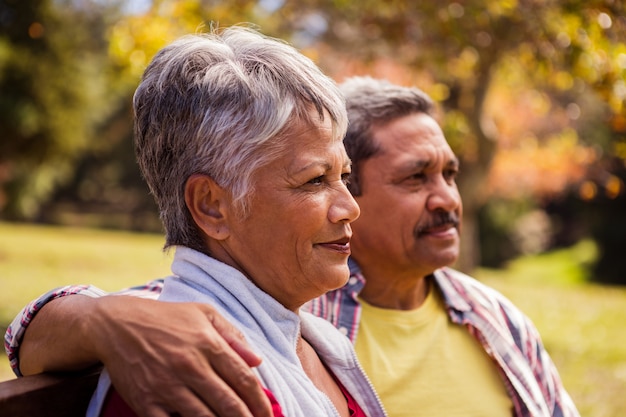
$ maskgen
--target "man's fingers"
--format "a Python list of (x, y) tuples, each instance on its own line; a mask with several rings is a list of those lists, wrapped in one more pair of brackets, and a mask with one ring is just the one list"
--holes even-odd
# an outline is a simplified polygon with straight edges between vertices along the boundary
[[(273, 414), (270, 402), (256, 376), (249, 367), (261, 364), (261, 358), (250, 348), (241, 332), (220, 315), (216, 314), (211, 306), (206, 315), (221, 338), (215, 338), (211, 333), (206, 336), (211, 340), (207, 343), (206, 356), (213, 370), (206, 370), (216, 374), (216, 378), (202, 378), (198, 381), (201, 387), (205, 383), (213, 385), (205, 388), (200, 388), (198, 395), (213, 408), (220, 417), (230, 416), (232, 414), (223, 414), (232, 410), (238, 410), (241, 403), (245, 404), (246, 408), (252, 412), (255, 417), (271, 417)], [(206, 393), (212, 393), (208, 397)]]
[[(219, 415), (214, 413), (213, 411), (196, 396), (185, 390), (184, 395), (180, 395), (180, 399), (172, 399), (169, 401), (178, 405), (174, 413), (168, 413), (167, 416), (194, 417), (218, 417)], [(233, 414), (235, 415), (240, 416), (252, 415), (245, 411), (249, 414)]]
[[(212, 379), (211, 382), (204, 381), (200, 381), (201, 386), (196, 394), (199, 396), (198, 402), (202, 405), (211, 408), (215, 414), (220, 417), (261, 417), (272, 416), (265, 413), (262, 407), (259, 407), (258, 412), (253, 404), (248, 404), (233, 391), (231, 387), (219, 379)], [(194, 417), (199, 414), (193, 414)]]
[(98, 356), (104, 363), (118, 392), (141, 417), (166, 416), (163, 411), (179, 413), (183, 417), (272, 417), (272, 410), (269, 401), (251, 367), (259, 365), (261, 360), (246, 342), (244, 336), (228, 322), (211, 306), (195, 303), (168, 303), (146, 300), (134, 300), (130, 304), (122, 296), (114, 297), (103, 297), (102, 312), (96, 316), (101, 323), (94, 344), (98, 350)]
[(148, 407), (142, 407), (141, 410), (135, 410), (136, 414), (140, 417), (171, 417), (171, 414), (163, 409), (159, 407), (154, 406), (150, 406)]
[(251, 348), (246, 341), (242, 333), (220, 315), (216, 314), (212, 307), (209, 307), (210, 309), (207, 316), (215, 329), (228, 344), (248, 365), (253, 367), (257, 366), (261, 363), (261, 359)]
[[(219, 417), (192, 392), (186, 387), (175, 388), (168, 392), (159, 398), (143, 398), (141, 404), (134, 404), (128, 403), (131, 408), (135, 411), (138, 417), (171, 417), (175, 416), (186, 417)], [(246, 410), (244, 413), (232, 415), (243, 417), (247, 417), (253, 415)]]
[(246, 364), (239, 358), (235, 360), (221, 360), (217, 355), (211, 358), (212, 370), (207, 370), (211, 375), (211, 379), (205, 375), (200, 375), (192, 387), (201, 399), (214, 410), (219, 417), (226, 417), (248, 415), (258, 417), (271, 417), (273, 414), (270, 402), (256, 376)]
[[(192, 378), (188, 377), (187, 381), (188, 385), (163, 396), (162, 401), (182, 417), (272, 417), (270, 408), (270, 414), (266, 414), (262, 404), (256, 412), (253, 403), (248, 404), (235, 393), (233, 389), (211, 371), (207, 371), (207, 374)], [(266, 407), (270, 407), (268, 399)], [(152, 417), (151, 413), (145, 417)]]

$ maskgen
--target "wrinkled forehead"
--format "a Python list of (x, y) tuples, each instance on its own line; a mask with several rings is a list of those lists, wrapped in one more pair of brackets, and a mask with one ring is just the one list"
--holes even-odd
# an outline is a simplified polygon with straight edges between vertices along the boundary
[(334, 140), (309, 131), (310, 135), (294, 135), (289, 142), (288, 152), (283, 152), (257, 170), (251, 180), (255, 190), (261, 190), (265, 187), (280, 184), (287, 187), (294, 187), (299, 186), (315, 178), (326, 175), (349, 172), (350, 164), (341, 141)]
[(372, 140), (380, 155), (413, 154), (427, 154), (433, 157), (443, 157), (446, 159), (456, 159), (456, 158), (444, 135), (442, 130), (437, 122), (431, 116), (421, 113), (415, 113), (392, 120), (386, 123), (373, 126), (372, 131)]

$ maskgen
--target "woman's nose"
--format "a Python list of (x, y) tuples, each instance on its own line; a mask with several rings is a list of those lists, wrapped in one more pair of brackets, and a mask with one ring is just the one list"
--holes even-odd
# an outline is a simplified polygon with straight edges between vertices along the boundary
[(335, 197), (336, 199), (329, 209), (329, 219), (334, 223), (346, 222), (348, 223), (352, 222), (358, 218), (360, 214), (360, 209), (357, 203), (345, 185), (342, 184), (337, 191)]

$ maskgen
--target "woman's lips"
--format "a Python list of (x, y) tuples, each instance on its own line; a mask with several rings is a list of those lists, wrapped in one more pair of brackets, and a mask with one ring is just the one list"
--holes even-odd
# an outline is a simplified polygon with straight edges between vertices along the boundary
[(318, 245), (325, 248), (336, 252), (341, 254), (350, 255), (350, 237), (341, 238), (333, 241), (323, 243), (319, 243)]

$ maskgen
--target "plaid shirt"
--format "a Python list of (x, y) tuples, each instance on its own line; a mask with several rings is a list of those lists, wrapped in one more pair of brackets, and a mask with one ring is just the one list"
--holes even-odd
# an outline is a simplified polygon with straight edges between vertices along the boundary
[[(461, 273), (449, 268), (444, 268), (434, 272), (434, 281), (443, 295), (450, 321), (465, 327), (481, 344), (498, 366), (513, 404), (516, 417), (576, 417), (580, 414), (562, 385), (557, 370), (542, 344), (539, 334), (530, 320), (509, 301), (496, 291)], [(310, 302), (303, 308), (316, 315), (326, 319), (354, 342), (357, 335), (361, 309), (357, 298), (365, 283), (365, 279), (355, 263), (350, 262), (351, 276), (347, 285)], [(19, 316), (15, 318), (5, 334), (5, 346), (13, 371), (19, 376), (18, 348), (25, 330), (36, 313), (48, 302), (56, 298), (72, 294), (80, 294), (95, 297), (105, 295), (103, 291), (92, 286), (69, 286), (53, 290), (27, 305)], [(164, 280), (154, 280), (143, 286), (135, 287), (116, 293), (156, 299), (161, 291)]]
[[(529, 319), (505, 297), (493, 289), (464, 274), (449, 268), (442, 268), (434, 272), (434, 282), (443, 296), (449, 318), (452, 322), (465, 327), (480, 343), (489, 356), (494, 359), (504, 380), (506, 388), (514, 406), (515, 416), (522, 417), (580, 417), (577, 409), (562, 384), (555, 366), (544, 348), (537, 330)], [(347, 284), (342, 288), (328, 293), (308, 303), (304, 308), (312, 313), (329, 321), (354, 342), (357, 336), (361, 311), (358, 296), (365, 284), (365, 279), (356, 264), (350, 259), (351, 276)]]

